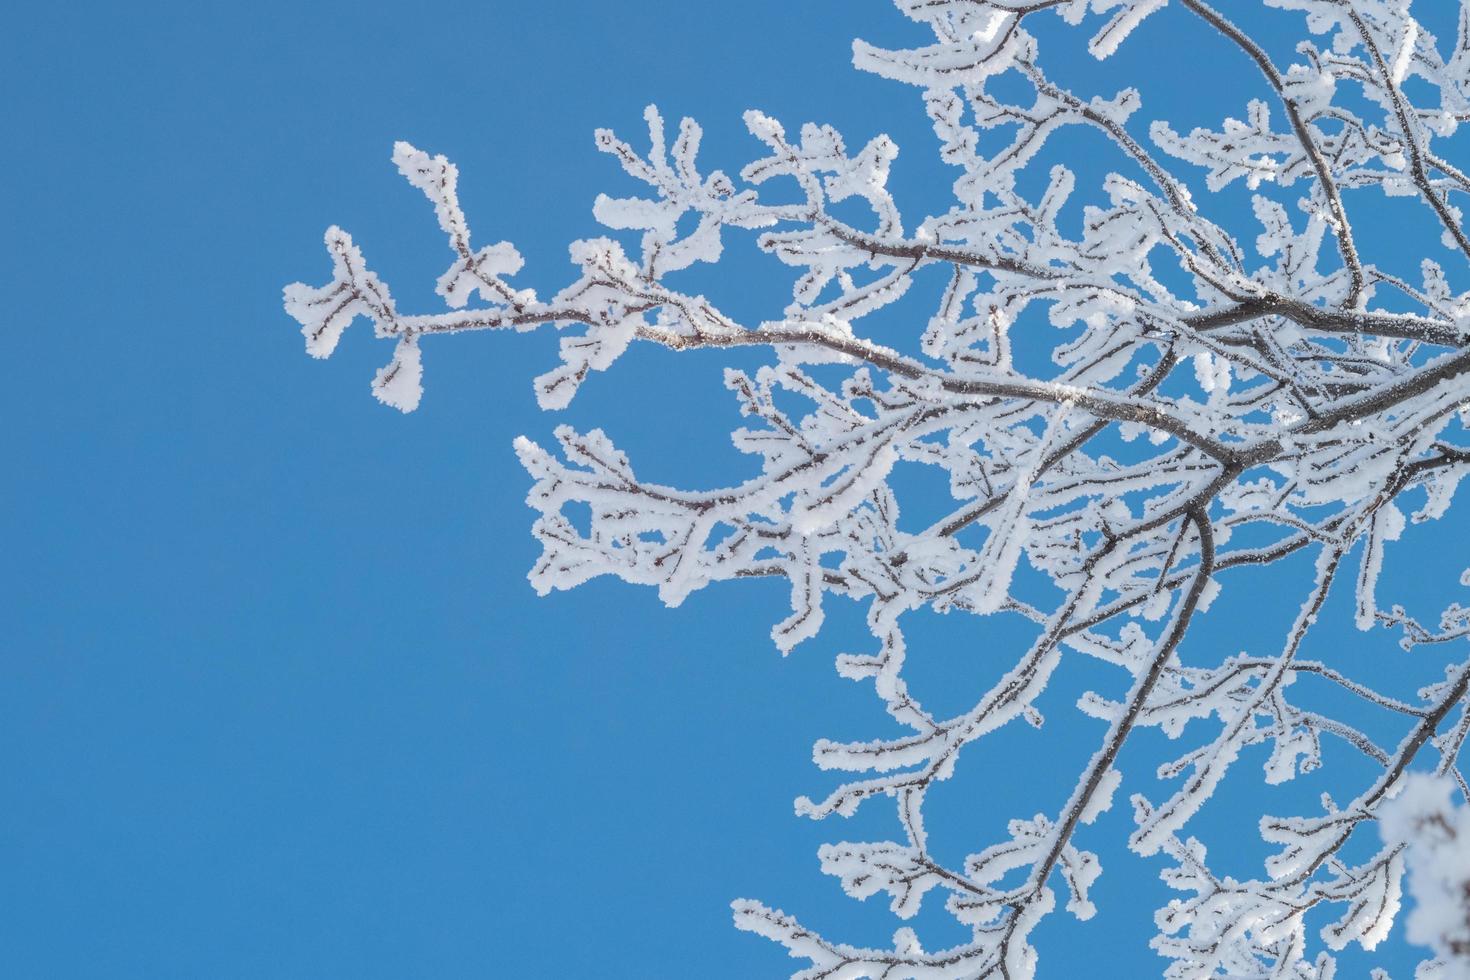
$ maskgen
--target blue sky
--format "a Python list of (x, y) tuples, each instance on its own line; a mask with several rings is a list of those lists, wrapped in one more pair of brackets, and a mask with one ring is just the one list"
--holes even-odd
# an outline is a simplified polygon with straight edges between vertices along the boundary
[[(885, 130), (903, 146), (893, 181), (918, 214), (947, 184), (915, 91), (850, 70), (852, 36), (897, 43), (920, 38), (884, 1), (754, 0), (733, 4), (444, 3), (430, 17), (407, 4), (318, 2), (201, 5), (148, 3), (28, 6), (10, 12), (0, 38), (0, 118), (12, 142), (3, 159), (8, 346), (0, 527), (5, 649), (0, 659), (0, 973), (8, 977), (767, 976), (794, 966), (779, 948), (730, 927), (728, 901), (759, 897), (843, 938), (881, 943), (896, 925), (878, 900), (855, 904), (816, 868), (818, 843), (886, 832), (885, 813), (842, 824), (794, 819), (791, 799), (829, 786), (808, 760), (817, 737), (868, 737), (882, 717), (870, 693), (834, 675), (831, 655), (862, 639), (859, 612), (837, 609), (830, 632), (783, 661), (767, 639), (786, 597), (775, 583), (712, 590), (665, 611), (651, 592), (604, 581), (538, 600), (524, 579), (537, 551), (510, 440), (523, 433), (544, 442), (558, 421), (604, 426), (652, 478), (705, 486), (746, 472), (725, 438), (737, 421), (714, 357), (637, 352), (558, 418), (536, 411), (529, 379), (554, 364), (554, 336), (476, 337), (427, 347), (424, 408), (406, 418), (373, 402), (367, 384), (389, 353), (358, 324), (330, 363), (309, 361), (279, 299), (283, 283), (327, 279), (321, 232), (331, 222), (349, 228), (405, 308), (428, 310), (448, 253), (423, 198), (392, 171), (390, 145), (401, 138), (460, 163), (462, 200), (481, 241), (512, 239), (528, 260), (524, 281), (549, 293), (569, 277), (566, 242), (597, 233), (590, 206), (597, 191), (627, 188), (590, 136), (604, 125), (641, 144), (645, 103), (704, 122), (707, 158), (733, 173), (756, 152), (739, 114), (756, 106), (788, 122), (831, 121), (856, 145)], [(1071, 776), (1037, 760), (1088, 755), (1097, 727), (1067, 707), (1087, 685), (1120, 691), (1120, 678), (1084, 664), (1048, 694), (1049, 729), (1002, 732), (983, 764), (1002, 789), (959, 788), (935, 803), (957, 858), (1015, 817), (1054, 809)], [(1043, 977), (1157, 975), (1148, 911), (1167, 898), (1154, 865), (1122, 850), (1128, 818), (1121, 806), (1091, 830), (1105, 868), (1090, 924), (1055, 916), (1039, 933)], [(1081, 91), (1110, 93), (1143, 70), (1167, 81), (1143, 92), (1183, 129), (1235, 111), (1258, 83), (1230, 53), (1160, 16), (1103, 68), (1079, 61), (1054, 70)], [(1307, 577), (1304, 564), (1238, 589), (1207, 618), (1197, 655), (1274, 651)], [(910, 637), (915, 674), (940, 687), (999, 669), (1015, 639), (978, 619), (917, 623)], [(1341, 595), (1307, 653), (1412, 687), (1440, 670), (1425, 654), (1411, 664), (1387, 636), (1355, 634)], [(1431, 608), (1458, 576), (1462, 520), (1403, 543), (1386, 580)], [(1255, 760), (1199, 819), (1201, 836), (1250, 848), (1261, 793)], [(778, 310), (788, 281), (754, 258), (708, 289), (755, 314)], [(1240, 81), (1207, 89), (1176, 83), (1202, 64)], [(1308, 806), (1323, 786), (1305, 781), (1266, 805)], [(1368, 773), (1339, 751), (1327, 770), (1350, 782)], [(1373, 960), (1408, 972), (1398, 946)]]

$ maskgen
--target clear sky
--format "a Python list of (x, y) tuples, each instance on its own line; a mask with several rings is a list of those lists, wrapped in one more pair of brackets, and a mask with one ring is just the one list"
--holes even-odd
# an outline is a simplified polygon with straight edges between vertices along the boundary
[[(0, 485), (0, 785), (0, 975), (7, 977), (745, 977), (782, 975), (794, 965), (779, 947), (731, 928), (728, 901), (759, 897), (843, 939), (883, 943), (896, 925), (879, 898), (859, 905), (817, 870), (818, 843), (886, 832), (888, 814), (815, 824), (792, 816), (791, 800), (830, 785), (808, 760), (814, 739), (875, 734), (880, 703), (832, 670), (832, 655), (863, 638), (858, 613), (838, 610), (829, 633), (783, 660), (767, 639), (786, 597), (774, 582), (710, 590), (667, 612), (653, 593), (606, 581), (538, 600), (524, 579), (537, 551), (510, 440), (523, 433), (544, 442), (558, 421), (606, 428), (650, 477), (699, 486), (739, 478), (749, 464), (728, 447), (737, 416), (714, 357), (637, 352), (559, 418), (537, 412), (529, 379), (554, 365), (554, 336), (476, 337), (426, 345), (424, 407), (406, 418), (372, 401), (367, 384), (389, 353), (359, 322), (330, 363), (309, 361), (279, 299), (285, 282), (328, 278), (320, 234), (332, 222), (350, 229), (406, 309), (437, 310), (431, 286), (449, 257), (425, 200), (392, 171), (391, 142), (402, 138), (459, 162), (462, 200), (481, 241), (513, 240), (528, 259), (523, 282), (548, 294), (571, 277), (566, 242), (599, 233), (589, 207), (597, 191), (627, 189), (590, 134), (607, 125), (641, 145), (645, 103), (704, 122), (708, 158), (733, 173), (757, 151), (739, 116), (754, 106), (788, 122), (831, 121), (856, 145), (885, 130), (902, 146), (893, 182), (918, 213), (948, 186), (916, 92), (850, 69), (851, 37), (901, 44), (920, 37), (882, 0), (744, 0), (740, 3), (511, 3), (259, 2), (224, 5), (143, 2), (25, 5), (7, 12), (0, 33), (6, 368)], [(991, 840), (1007, 818), (1054, 810), (1073, 777), (1052, 761), (1085, 758), (1101, 728), (1068, 707), (1085, 686), (1118, 693), (1123, 679), (1087, 664), (1048, 694), (1049, 728), (1002, 733), (982, 763), (1001, 788), (959, 784), (934, 804), (955, 858)], [(1163, 964), (1146, 946), (1152, 910), (1168, 898), (1152, 863), (1122, 849), (1130, 818), (1120, 805), (1088, 831), (1104, 862), (1096, 920), (1080, 925), (1059, 912), (1038, 932), (1043, 978), (1156, 976)], [(1080, 92), (1109, 94), (1143, 71), (1145, 107), (1192, 127), (1238, 112), (1259, 83), (1238, 57), (1176, 18), (1157, 17), (1109, 65), (1056, 68)], [(1201, 625), (1195, 656), (1274, 651), (1307, 577), (1297, 565), (1238, 588)], [(1013, 655), (1014, 640), (979, 620), (947, 617), (910, 633), (914, 672), (968, 690)], [(1405, 658), (1388, 636), (1353, 633), (1348, 600), (1337, 596), (1308, 651), (1351, 672), (1400, 676), (1400, 694), (1439, 672), (1428, 652)], [(1463, 519), (1391, 551), (1388, 583), (1432, 607), (1463, 566)], [(1249, 757), (1197, 828), (1217, 848), (1241, 844), (1244, 874), (1259, 874), (1260, 758)], [(772, 316), (789, 282), (755, 259), (708, 286), (712, 297)], [(1272, 790), (1265, 807), (1305, 812), (1322, 789), (1371, 775), (1336, 746), (1328, 746), (1330, 780)], [(1378, 961), (1407, 977), (1416, 957), (1393, 944), (1384, 955), (1344, 959), (1351, 977)], [(1082, 149), (1079, 188), (1102, 170)], [(1156, 760), (1143, 751), (1124, 771), (1144, 777)]]

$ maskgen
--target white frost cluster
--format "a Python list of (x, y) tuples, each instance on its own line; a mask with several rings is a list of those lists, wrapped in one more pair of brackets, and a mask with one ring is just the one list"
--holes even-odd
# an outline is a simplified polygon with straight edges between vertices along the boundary
[[(1426, 625), (1388, 597), (1382, 573), (1399, 540), (1446, 514), (1470, 462), (1470, 292), (1462, 292), (1470, 257), (1460, 206), (1470, 182), (1447, 143), (1470, 113), (1470, 13), (1446, 42), (1416, 21), (1410, 0), (1265, 0), (1267, 12), (1302, 32), (1285, 65), (1205, 0), (894, 0), (934, 40), (906, 49), (855, 42), (854, 65), (918, 89), (954, 193), (937, 211), (908, 214), (889, 186), (899, 147), (883, 133), (851, 143), (833, 127), (745, 113), (756, 158), (730, 175), (700, 162), (701, 127), (646, 110), (646, 144), (599, 130), (595, 144), (621, 167), (625, 188), (594, 203), (604, 234), (572, 243), (570, 280), (547, 298), (513, 283), (524, 263), (512, 244), (472, 245), (452, 163), (400, 142), (392, 157), (402, 175), (430, 201), (453, 256), (437, 287), (448, 310), (404, 315), (345, 231), (329, 229), (330, 282), (286, 287), (285, 302), (314, 357), (327, 357), (357, 316), (396, 346), (371, 386), (378, 399), (405, 412), (420, 406), (426, 338), (482, 330), (560, 329), (559, 358), (533, 385), (542, 408), (564, 409), (586, 382), (642, 343), (675, 351), (751, 347), (769, 352), (764, 367), (723, 372), (743, 422), (730, 440), (750, 461), (744, 480), (709, 490), (647, 482), (608, 431), (562, 424), (551, 446), (517, 440), (542, 553), (529, 577), (540, 593), (607, 575), (654, 588), (669, 606), (716, 582), (781, 579), (791, 606), (771, 632), (782, 653), (821, 636), (831, 596), (864, 606), (871, 643), (836, 659), (841, 677), (871, 685), (889, 721), (881, 737), (818, 741), (812, 758), (829, 779), (796, 812), (820, 820), (889, 800), (898, 818), (890, 836), (824, 845), (820, 865), (853, 898), (883, 897), (900, 921), (936, 902), (966, 930), (964, 942), (931, 949), (910, 924), (876, 947), (827, 939), (788, 914), (749, 899), (734, 903), (736, 925), (779, 942), (804, 964), (797, 977), (1034, 977), (1039, 955), (1029, 935), (1058, 906), (1085, 920), (1101, 865), (1085, 842), (1117, 800), (1129, 803), (1132, 850), (1156, 861), (1175, 896), (1155, 917), (1168, 978), (1261, 977), (1332, 980), (1342, 948), (1375, 949), (1396, 926), (1407, 865), (1411, 936), (1436, 951), (1420, 976), (1458, 976), (1467, 940), (1461, 874), (1470, 862), (1459, 755), (1470, 732), (1470, 608), (1455, 603)], [(1113, 666), (1116, 681), (1079, 699), (1098, 737), (1069, 791), (1010, 816), (1004, 839), (931, 850), (924, 805), (1004, 725), (1046, 723), (1036, 703), (1052, 678), (1084, 656)], [(1073, 93), (1046, 73), (1036, 23), (1056, 19), (1099, 59), (1160, 23), (1221, 42), (1236, 58), (1208, 68), (1258, 75), (1234, 116), (1184, 134), (1146, 111), (1147, 80), (1114, 92)], [(1218, 872), (1189, 826), (1220, 786), (1251, 763), (1272, 786), (1322, 769), (1346, 752), (1366, 760), (1373, 777), (1345, 775), (1313, 813), (1261, 816), (1259, 832), (1273, 850), (1258, 880)], [(1012, 619), (1034, 634), (960, 709), (940, 711), (908, 682), (906, 623), (925, 612)], [(1410, 704), (1301, 653), (1332, 589), (1352, 589), (1358, 627), (1393, 630), (1415, 658), (1441, 658), (1446, 674)], [(1300, 609), (1277, 646), (1244, 652), (1199, 642), (1190, 627), (1226, 585), (1298, 552), (1312, 557)], [(686, 286), (686, 271), (749, 241), (790, 270), (791, 302), (745, 323)], [(1443, 253), (1402, 267), (1401, 247), (1354, 235), (1354, 211), (1383, 208), (1377, 228), (1426, 219), (1442, 232)], [(1086, 131), (1117, 165), (1096, 186), (1082, 186), (1056, 134)], [(951, 496), (929, 524), (905, 515), (905, 471), (935, 471)], [(1124, 758), (1136, 733), (1150, 726), (1180, 748), (1152, 775)], [(1384, 713), (1402, 737), (1387, 747), (1352, 722), (1364, 711)], [(1253, 196), (1247, 214), (1217, 203), (1214, 193), (1240, 180)], [(1347, 711), (1298, 695), (1298, 684), (1336, 693)], [(1434, 766), (1448, 782), (1402, 781), (1411, 766)], [(918, 316), (869, 319), (903, 301)], [(1051, 347), (1045, 370), (1027, 348)]]
[(1417, 773), (1406, 776), (1400, 795), (1385, 804), (1380, 815), (1381, 832), (1386, 844), (1402, 847), (1406, 855), (1409, 894), (1414, 904), (1405, 924), (1408, 940), (1433, 949), (1439, 961), (1426, 973), (1437, 980), (1470, 980), (1470, 806), (1454, 804), (1455, 783), (1447, 778)]

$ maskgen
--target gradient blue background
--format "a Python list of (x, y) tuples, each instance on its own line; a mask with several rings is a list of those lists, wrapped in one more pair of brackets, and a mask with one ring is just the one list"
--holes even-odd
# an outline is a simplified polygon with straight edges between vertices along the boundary
[[(547, 439), (558, 418), (536, 412), (529, 379), (554, 363), (555, 336), (477, 337), (427, 345), (424, 408), (405, 418), (371, 400), (367, 383), (389, 353), (357, 324), (330, 363), (309, 361), (278, 299), (284, 282), (327, 278), (321, 231), (333, 221), (350, 229), (406, 309), (437, 309), (431, 283), (449, 259), (427, 203), (392, 171), (390, 143), (404, 138), (461, 164), (463, 200), (480, 241), (514, 240), (529, 261), (522, 281), (548, 293), (569, 278), (565, 243), (594, 233), (593, 194), (630, 190), (590, 133), (609, 124), (640, 146), (645, 102), (706, 124), (706, 160), (733, 172), (757, 152), (738, 119), (752, 105), (788, 121), (832, 121), (856, 144), (885, 129), (903, 146), (893, 182), (913, 217), (941, 201), (953, 175), (938, 163), (916, 91), (850, 70), (850, 38), (916, 44), (924, 37), (885, 2), (750, 0), (740, 3), (440, 3), (429, 16), (410, 4), (323, 2), (25, 5), (4, 15), (0, 43), (6, 365), (0, 389), (0, 781), (0, 975), (7, 977), (743, 977), (783, 975), (796, 965), (779, 947), (730, 928), (729, 899), (758, 896), (845, 940), (882, 943), (896, 926), (879, 898), (858, 905), (816, 869), (819, 842), (892, 835), (886, 803), (848, 823), (795, 820), (790, 800), (832, 785), (808, 763), (812, 740), (883, 732), (878, 701), (831, 671), (834, 652), (866, 648), (857, 611), (835, 605), (831, 630), (783, 661), (766, 638), (786, 598), (776, 582), (712, 589), (667, 612), (651, 592), (604, 581), (538, 601), (523, 578), (536, 554), (512, 437)], [(607, 428), (648, 477), (699, 485), (739, 479), (750, 467), (725, 441), (738, 416), (718, 382), (722, 358), (635, 351), (613, 376), (595, 378), (564, 419)], [(1069, 709), (1081, 689), (1123, 690), (1119, 673), (1074, 658), (1045, 700), (1048, 730), (1006, 729), (935, 798), (930, 827), (950, 860), (994, 838), (1009, 817), (1054, 812), (1102, 729)], [(1171, 8), (1103, 67), (1068, 55), (1052, 71), (1090, 96), (1152, 71), (1145, 112), (1200, 126), (1240, 107), (1261, 86), (1239, 57)], [(1164, 964), (1146, 948), (1152, 909), (1168, 898), (1153, 863), (1126, 854), (1127, 806), (1119, 805), (1083, 837), (1104, 856), (1096, 920), (1081, 925), (1059, 912), (1039, 930), (1043, 978), (1155, 976)], [(1022, 638), (999, 623), (952, 617), (914, 622), (913, 683), (956, 698), (1005, 668)], [(1308, 574), (1302, 561), (1228, 590), (1192, 644), (1199, 663), (1242, 649), (1273, 653)], [(1433, 653), (1404, 657), (1387, 637), (1352, 633), (1347, 597), (1338, 595), (1308, 651), (1405, 694), (1441, 670)], [(1449, 522), (1391, 552), (1396, 585), (1430, 616), (1453, 592), (1464, 522)], [(1260, 752), (1199, 819), (1197, 833), (1236, 854), (1239, 875), (1259, 874)], [(790, 279), (746, 257), (703, 288), (745, 317), (773, 316)], [(1264, 792), (1272, 812), (1307, 812), (1328, 785), (1344, 799), (1373, 772), (1330, 743), (1328, 778)], [(1435, 236), (1367, 217), (1363, 237), (1399, 235), (1410, 273)], [(1124, 760), (1128, 791), (1161, 792), (1142, 776), (1169, 751), (1155, 739)], [(1072, 146), (1084, 189), (1117, 161), (1098, 143)], [(1344, 959), (1346, 977), (1380, 961), (1407, 976), (1416, 957), (1395, 944), (1385, 954)], [(932, 909), (920, 919), (937, 941), (959, 938)], [(1248, 217), (1247, 195), (1234, 187), (1225, 205)], [(1283, 59), (1293, 39), (1264, 28)]]

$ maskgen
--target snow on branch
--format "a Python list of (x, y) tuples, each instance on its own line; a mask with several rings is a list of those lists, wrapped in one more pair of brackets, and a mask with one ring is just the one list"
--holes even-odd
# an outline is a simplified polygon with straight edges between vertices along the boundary
[(1451, 980), (1470, 978), (1470, 807), (1453, 803), (1455, 784), (1447, 778), (1417, 773), (1406, 778), (1400, 794), (1384, 806), (1380, 827), (1385, 841), (1407, 854), (1409, 893), (1415, 905), (1406, 923), (1410, 940), (1433, 949), (1437, 959), (1435, 976)]
[[(700, 161), (701, 127), (647, 110), (638, 140), (595, 134), (636, 191), (597, 195), (593, 214), (608, 233), (572, 242), (570, 280), (544, 296), (515, 283), (524, 263), (512, 244), (472, 245), (453, 163), (400, 142), (392, 154), (400, 173), (430, 201), (453, 258), (436, 286), (448, 310), (403, 314), (346, 231), (328, 229), (329, 282), (284, 291), (312, 357), (328, 357), (358, 316), (396, 346), (371, 390), (402, 412), (420, 406), (423, 348), (445, 335), (495, 329), (561, 329), (558, 360), (533, 383), (542, 408), (566, 408), (586, 382), (635, 348), (765, 350), (764, 367), (724, 371), (722, 383), (745, 422), (730, 437), (750, 465), (744, 480), (709, 490), (649, 483), (606, 431), (559, 425), (553, 445), (517, 440), (542, 552), (529, 577), (541, 594), (607, 576), (654, 588), (669, 606), (714, 583), (781, 578), (790, 605), (770, 633), (783, 654), (822, 635), (825, 607), (837, 596), (865, 606), (872, 647), (837, 657), (841, 676), (871, 685), (894, 725), (878, 738), (818, 741), (812, 758), (830, 780), (796, 812), (818, 820), (890, 801), (898, 821), (891, 838), (824, 844), (820, 867), (857, 900), (881, 895), (900, 921), (934, 902), (968, 930), (966, 942), (932, 950), (909, 925), (876, 947), (823, 937), (790, 915), (750, 899), (734, 902), (736, 926), (779, 942), (804, 965), (796, 977), (1034, 977), (1039, 956), (1029, 934), (1058, 904), (1085, 920), (1101, 865), (1084, 841), (1117, 798), (1131, 801), (1134, 851), (1156, 861), (1175, 897), (1155, 917), (1168, 977), (1332, 977), (1338, 951), (1382, 943), (1409, 897), (1408, 938), (1432, 950), (1423, 976), (1470, 977), (1466, 784), (1458, 758), (1470, 732), (1470, 611), (1456, 602), (1425, 626), (1384, 585), (1398, 542), (1447, 514), (1470, 463), (1470, 293), (1455, 291), (1470, 268), (1461, 204), (1470, 182), (1447, 143), (1470, 114), (1470, 14), (1443, 43), (1415, 19), (1409, 0), (1267, 0), (1268, 13), (1299, 32), (1292, 63), (1279, 65), (1249, 32), (1201, 0), (895, 0), (901, 14), (931, 30), (934, 42), (905, 48), (854, 42), (855, 67), (915, 87), (954, 185), (940, 208), (907, 213), (889, 186), (899, 147), (881, 132), (853, 142), (827, 124), (789, 125), (755, 109), (744, 115), (754, 158), (732, 176)], [(1102, 729), (1071, 790), (1012, 817), (1004, 840), (975, 842), (958, 866), (931, 851), (924, 804), (994, 732), (1018, 720), (1043, 726), (1037, 698), (1079, 656), (1116, 667), (1117, 683), (1083, 695), (1076, 707)], [(1243, 100), (1234, 116), (1183, 133), (1148, 111), (1149, 78), (1116, 92), (1073, 92), (1053, 81), (1041, 52), (1075, 27), (1079, 49), (1106, 59), (1145, 23), (1222, 41), (1234, 56), (1219, 71), (1248, 73), (1264, 98)], [(1260, 835), (1274, 850), (1257, 881), (1217, 872), (1189, 824), (1246, 756), (1259, 757), (1269, 785), (1321, 770), (1344, 753), (1360, 762), (1315, 813), (1261, 816)], [(1035, 637), (959, 710), (935, 711), (906, 683), (909, 617), (948, 612), (1029, 623)], [(1393, 629), (1414, 658), (1440, 657), (1445, 677), (1407, 701), (1301, 651), (1334, 589), (1352, 589), (1357, 627)], [(1316, 564), (1279, 646), (1221, 656), (1198, 623), (1222, 589), (1300, 552)], [(736, 244), (753, 245), (789, 269), (791, 303), (749, 323), (684, 284), (696, 263), (721, 268)], [(1438, 251), (1403, 268), (1402, 244), (1355, 234), (1352, 217), (1373, 208), (1380, 228), (1418, 211), (1439, 233)], [(951, 497), (928, 527), (901, 517), (900, 465), (940, 472)], [(1054, 136), (1078, 127), (1107, 142), (1111, 171), (1093, 182)], [(1128, 750), (1149, 727), (1184, 744), (1151, 778)], [(1339, 717), (1297, 698), (1297, 683), (1329, 689), (1350, 706)], [(918, 305), (921, 315), (875, 337), (874, 314)], [(1215, 193), (1241, 180), (1253, 195), (1249, 210), (1220, 205)], [(1358, 718), (1378, 711), (1403, 734), (1396, 746)], [(1050, 369), (1028, 355), (1052, 335)]]

